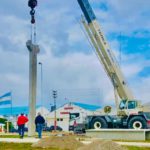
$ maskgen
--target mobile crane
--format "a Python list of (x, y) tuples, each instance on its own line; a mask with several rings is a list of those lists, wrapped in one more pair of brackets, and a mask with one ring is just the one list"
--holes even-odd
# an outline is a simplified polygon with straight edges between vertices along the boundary
[(77, 0), (79, 4), (84, 15), (83, 19), (82, 17), (82, 22), (87, 34), (90, 39), (91, 42), (95, 49), (95, 51), (108, 76), (113, 84), (114, 90), (117, 95), (115, 94), (115, 100), (117, 112), (117, 114), (112, 116), (107, 113), (108, 114), (98, 115), (93, 115), (87, 116), (86, 121), (87, 129), (113, 128), (115, 127), (118, 128), (126, 128), (141, 129), (145, 129), (150, 127), (150, 112), (145, 112), (143, 108), (144, 108), (138, 100), (134, 99), (133, 95), (126, 82), (122, 72), (115, 58), (115, 57), (108, 44), (99, 25), (95, 15), (90, 4), (88, 0)]

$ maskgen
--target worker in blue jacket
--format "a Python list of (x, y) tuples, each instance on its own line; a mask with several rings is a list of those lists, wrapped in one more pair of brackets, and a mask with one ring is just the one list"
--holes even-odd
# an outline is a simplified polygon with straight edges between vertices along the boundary
[(38, 137), (41, 138), (42, 138), (42, 134), (43, 126), (45, 122), (45, 120), (43, 116), (42, 116), (40, 112), (39, 112), (36, 118), (35, 119), (36, 130), (38, 133)]

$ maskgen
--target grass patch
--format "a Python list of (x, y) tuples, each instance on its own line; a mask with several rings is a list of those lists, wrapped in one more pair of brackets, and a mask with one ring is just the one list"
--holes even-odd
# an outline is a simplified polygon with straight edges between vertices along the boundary
[[(33, 144), (25, 143), (0, 143), (0, 150), (41, 150), (41, 148), (32, 148), (31, 145)], [(58, 150), (60, 149), (48, 148), (43, 149), (46, 150)]]
[(129, 140), (114, 140), (112, 141), (119, 142), (138, 142), (136, 143), (140, 142), (145, 143), (150, 143), (150, 140), (146, 140), (142, 141), (143, 140), (139, 141), (135, 140), (136, 141), (132, 140), (133, 141)]
[(142, 147), (130, 146), (123, 146), (129, 149), (127, 150), (150, 150), (150, 147)]
[[(0, 138), (19, 138), (19, 135), (0, 135)], [(24, 137), (29, 137), (26, 135), (24, 135)]]

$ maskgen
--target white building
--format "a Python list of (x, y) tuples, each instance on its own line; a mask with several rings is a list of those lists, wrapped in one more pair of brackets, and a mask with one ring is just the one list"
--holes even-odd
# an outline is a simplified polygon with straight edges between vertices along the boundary
[[(38, 112), (40, 112), (42, 116), (46, 119), (49, 114), (49, 110), (45, 107), (37, 107), (36, 110), (36, 116)], [(14, 115), (13, 117), (11, 116), (6, 118), (11, 121), (14, 126), (14, 128), (18, 129), (16, 128), (18, 128), (17, 121), (18, 116), (22, 113), (20, 113), (16, 112), (19, 114), (19, 115)], [(23, 111), (21, 112), (25, 112), (26, 116), (28, 113), (28, 111)], [(27, 122), (26, 126), (27, 128), (28, 124)], [(20, 106), (20, 108), (21, 108), (21, 107)], [(25, 110), (25, 109), (24, 108), (24, 110)]]
[(39, 111), (43, 117), (46, 118), (49, 114), (49, 110), (45, 107), (39, 107), (37, 108), (36, 109), (36, 115), (37, 115)]
[[(86, 104), (71, 102), (72, 103), (68, 103), (62, 106), (56, 110), (56, 122), (57, 126), (61, 127), (64, 130), (62, 131), (67, 131), (69, 130), (69, 126), (73, 126), (74, 124), (75, 119), (76, 121), (76, 123), (79, 124), (83, 124), (83, 120), (84, 121), (86, 116), (94, 113), (92, 112), (95, 111), (95, 110), (101, 108), (98, 106), (90, 105)], [(50, 127), (50, 126), (54, 126), (55, 116), (55, 111), (50, 112), (49, 114), (46, 118), (47, 126)]]

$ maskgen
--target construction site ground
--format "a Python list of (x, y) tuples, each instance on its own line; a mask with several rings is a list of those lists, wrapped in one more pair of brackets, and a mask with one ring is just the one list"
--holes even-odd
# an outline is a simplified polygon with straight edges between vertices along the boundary
[[(0, 150), (3, 148), (3, 150), (11, 150), (9, 146), (11, 146), (11, 149), (12, 150), (17, 150), (13, 148), (12, 149), (13, 145), (14, 147), (18, 147), (20, 145), (20, 150), (24, 150), (21, 147), (22, 146), (26, 144), (27, 146), (28, 144), (29, 149), (38, 150), (38, 148), (44, 148), (47, 150), (51, 150), (55, 149), (56, 150), (62, 149), (75, 150), (87, 150), (85, 149), (92, 150), (109, 150), (109, 148), (112, 150), (124, 150), (133, 148), (133, 150), (150, 150), (150, 141), (143, 141), (139, 142), (133, 141), (134, 142), (122, 141), (116, 141), (100, 140), (93, 138), (87, 137), (83, 135), (77, 135), (61, 133), (44, 133), (43, 137), (42, 139), (38, 139), (36, 135), (36, 137), (27, 137), (27, 135), (22, 139), (21, 140), (17, 134), (0, 134)], [(76, 139), (77, 141), (74, 140)]]
[[(38, 138), (26, 137), (24, 139), (16, 138), (0, 138), (0, 142), (7, 142), (12, 143), (10, 142), (15, 143), (35, 143), (39, 141), (39, 139)], [(150, 141), (142, 142), (130, 142), (132, 141), (128, 142), (124, 141), (123, 142), (119, 141), (114, 141), (117, 143), (121, 145), (136, 146), (142, 147), (140, 146), (145, 147), (149, 147), (150, 149)], [(90, 144), (92, 142), (92, 138), (90, 142), (89, 138), (88, 140), (85, 139), (84, 141), (82, 138), (81, 142), (84, 144)]]

